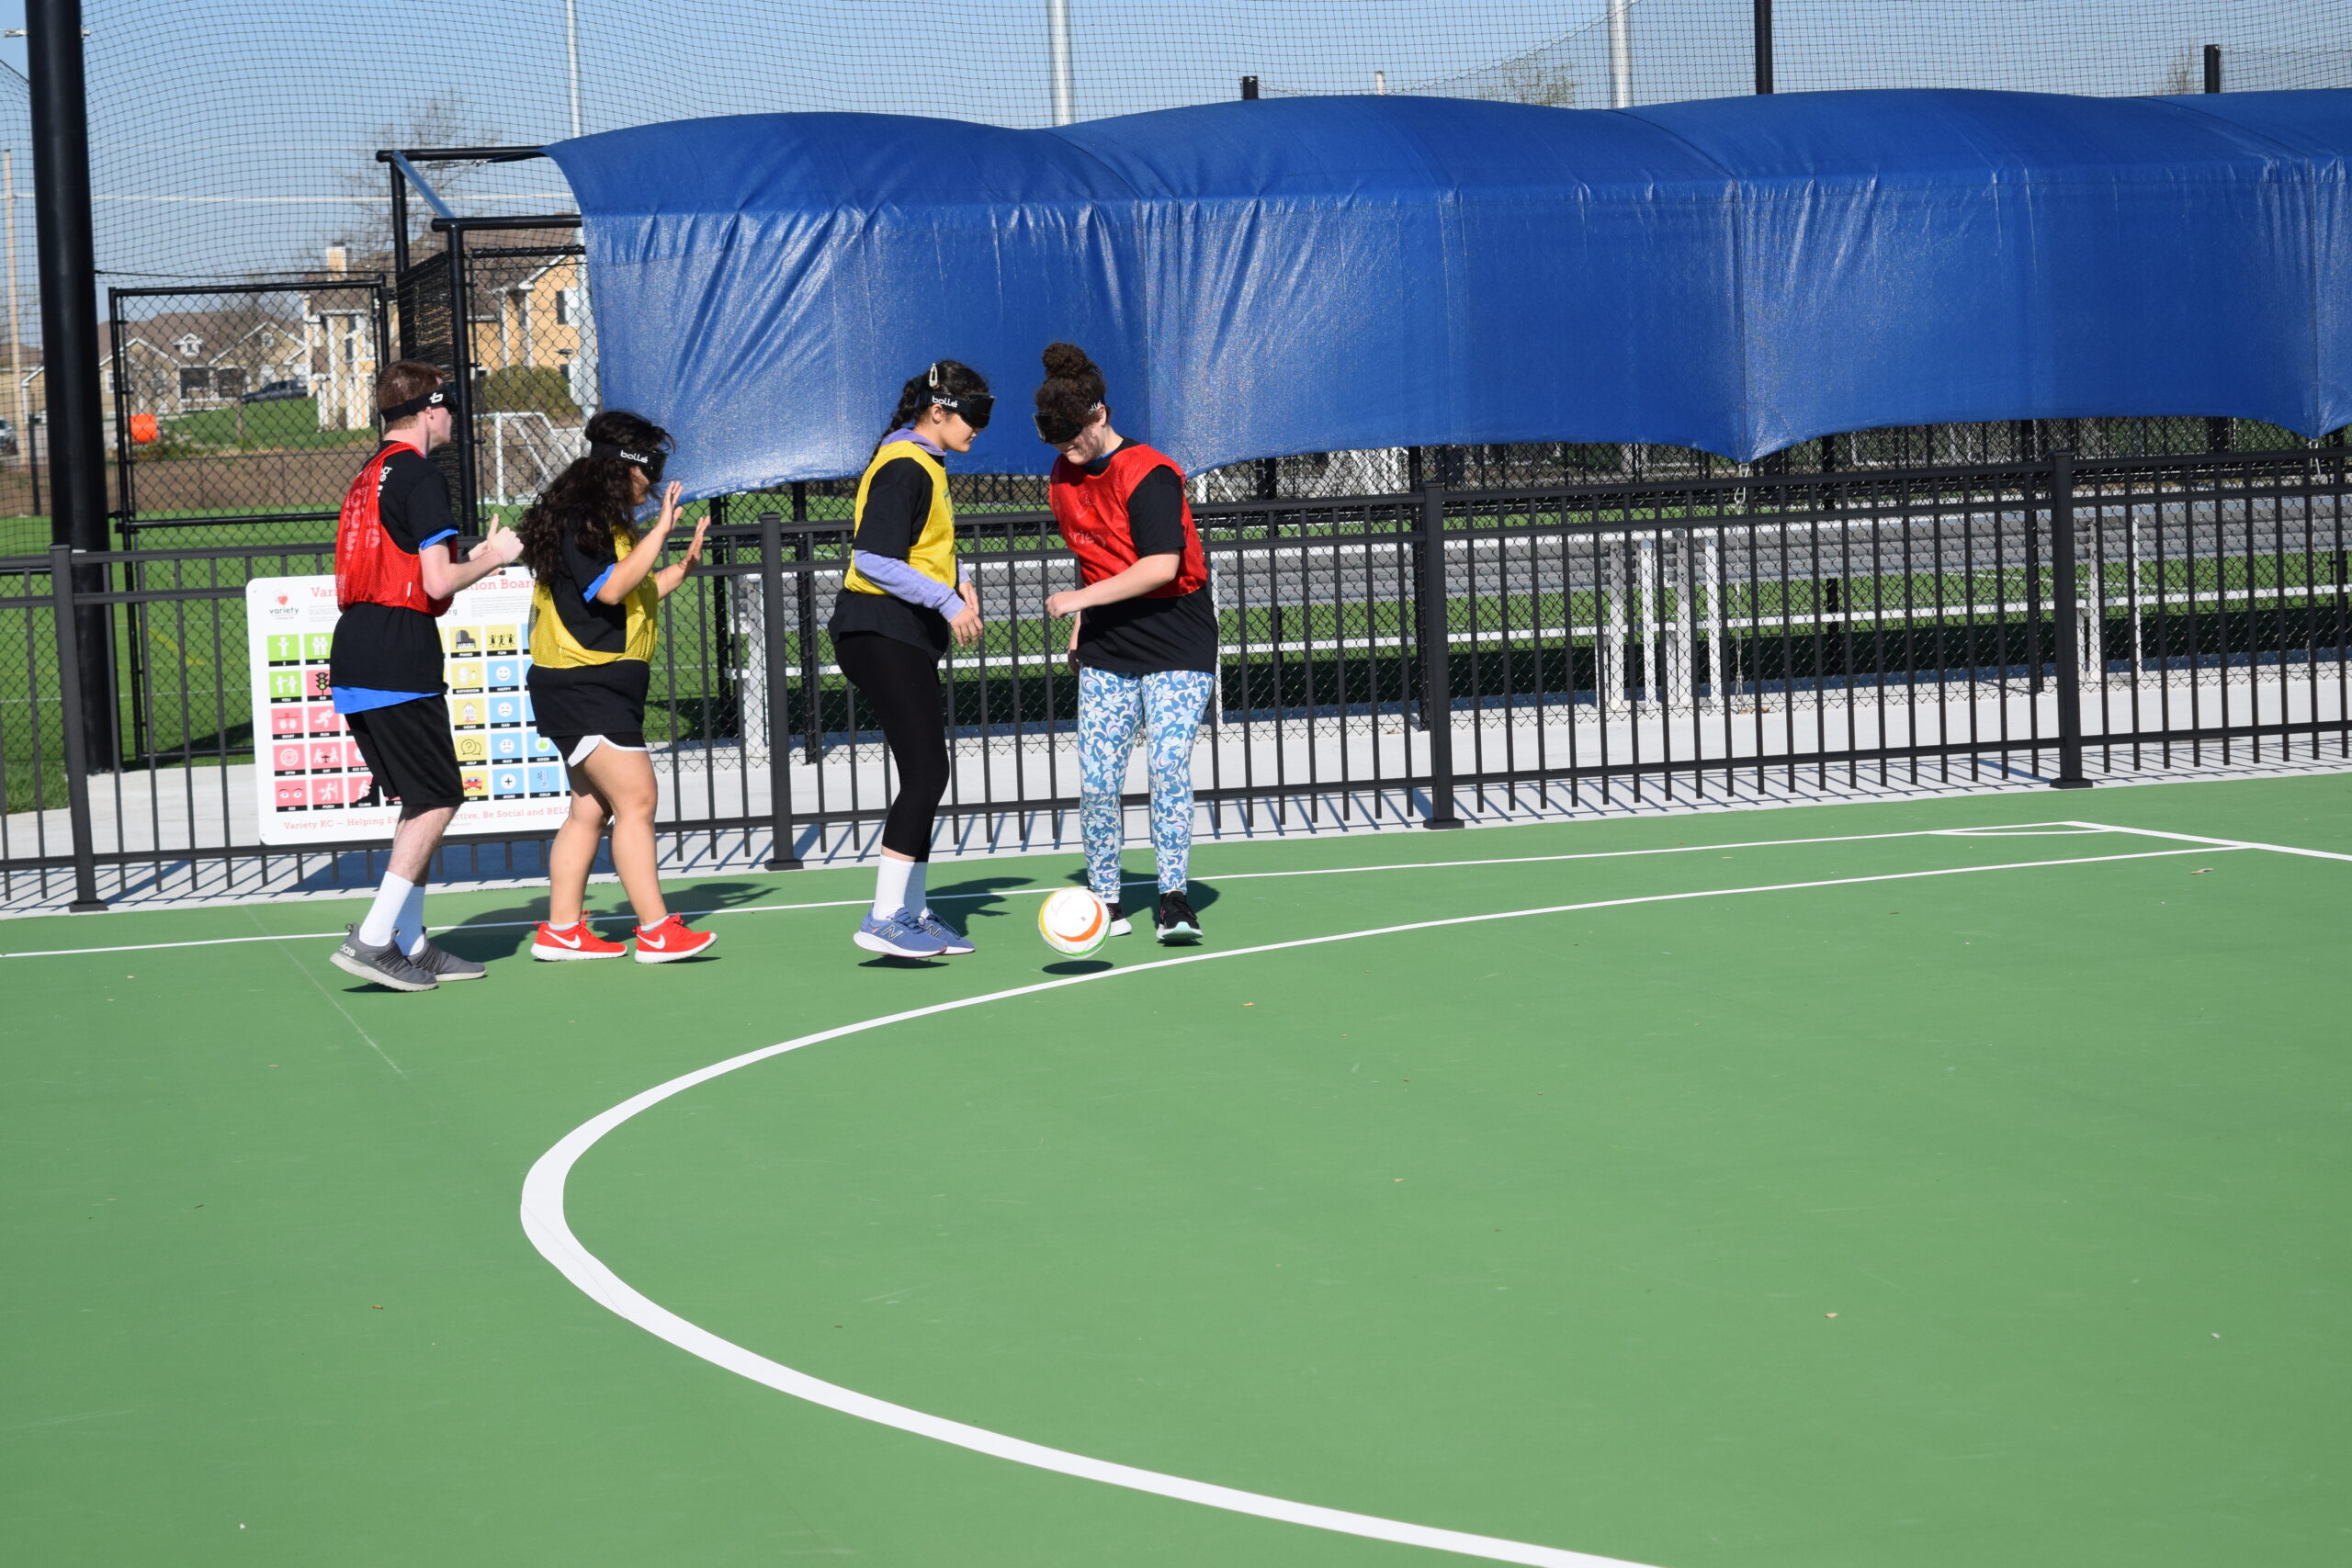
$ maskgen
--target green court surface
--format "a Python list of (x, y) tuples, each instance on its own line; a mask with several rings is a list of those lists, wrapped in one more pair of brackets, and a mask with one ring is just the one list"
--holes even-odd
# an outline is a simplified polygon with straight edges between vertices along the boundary
[[(751, 1565), (838, 1557), (901, 1568), (1347, 1568), (1477, 1561), (1690, 1568), (2334, 1565), (2348, 1559), (2346, 924), (2352, 877), (2352, 774), (1201, 847), (1193, 874), (1210, 945), (1183, 955), (1132, 936), (1089, 963), (1057, 962), (1034, 934), (1037, 893), (1071, 879), (1074, 856), (937, 864), (933, 880), (982, 951), (936, 965), (887, 965), (849, 946), (865, 871), (716, 879), (673, 889), (722, 939), (700, 964), (534, 965), (521, 953), (540, 904), (521, 892), (436, 897), (448, 947), (492, 962), (487, 981), (412, 998), (360, 987), (323, 962), (337, 931), (356, 901), (0, 923), (7, 995), (0, 1488), (12, 1562)], [(630, 1108), (632, 1097), (749, 1054), (752, 1058)]]

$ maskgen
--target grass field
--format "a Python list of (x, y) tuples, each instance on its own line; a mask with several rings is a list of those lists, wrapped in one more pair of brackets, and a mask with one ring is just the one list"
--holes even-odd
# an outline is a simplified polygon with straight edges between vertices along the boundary
[[(436, 897), (450, 947), (492, 962), (486, 983), (404, 998), (356, 987), (323, 958), (357, 904), (294, 904), (0, 924), (18, 1024), (5, 1059), (7, 1337), (0, 1496), (24, 1562), (730, 1564), (842, 1556), (902, 1568), (1306, 1567), (1474, 1560), (1673, 1568), (1973, 1568), (2342, 1562), (2346, 1056), (2337, 987), (2347, 863), (2158, 834), (2352, 851), (2352, 774), (1253, 845), (1203, 846), (1193, 874), (1210, 943), (1188, 959), (1130, 937), (1092, 961), (1054, 961), (1029, 929), (1037, 892), (1068, 880), (1073, 857), (937, 863), (933, 890), (982, 948), (946, 964), (870, 963), (845, 940), (870, 880), (858, 870), (729, 878), (674, 890), (723, 937), (708, 961), (662, 969), (527, 962), (528, 892)], [(2025, 829), (2070, 811), (2131, 832)]]
[(187, 451), (288, 449), (355, 446), (372, 449), (379, 438), (372, 425), (353, 429), (321, 429), (315, 398), (304, 398), (235, 404), (165, 418), (160, 422), (154, 458), (161, 459)]

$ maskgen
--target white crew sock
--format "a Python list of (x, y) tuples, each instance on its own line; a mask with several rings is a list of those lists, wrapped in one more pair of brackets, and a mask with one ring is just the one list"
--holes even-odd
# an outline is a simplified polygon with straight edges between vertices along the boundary
[(904, 907), (915, 911), (919, 917), (930, 914), (925, 887), (927, 862), (912, 862), (910, 866), (905, 893)]
[(412, 887), (402, 902), (395, 923), (396, 938), (403, 953), (413, 956), (423, 950), (426, 940), (423, 913), (425, 887), (419, 883)]
[(872, 908), (873, 919), (886, 921), (906, 906), (906, 895), (910, 875), (920, 863), (885, 856), (878, 863), (876, 891)]
[(379, 947), (392, 942), (398, 927), (400, 911), (416, 886), (407, 879), (388, 873), (356, 931), (356, 941), (368, 946)]

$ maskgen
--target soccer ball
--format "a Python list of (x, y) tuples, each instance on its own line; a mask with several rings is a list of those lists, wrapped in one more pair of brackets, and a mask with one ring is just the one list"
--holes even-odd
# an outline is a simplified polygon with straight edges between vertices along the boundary
[(1108, 934), (1110, 917), (1106, 905), (1088, 888), (1073, 887), (1056, 891), (1045, 899), (1038, 913), (1039, 934), (1050, 948), (1067, 956), (1081, 957), (1092, 953), (1102, 945)]

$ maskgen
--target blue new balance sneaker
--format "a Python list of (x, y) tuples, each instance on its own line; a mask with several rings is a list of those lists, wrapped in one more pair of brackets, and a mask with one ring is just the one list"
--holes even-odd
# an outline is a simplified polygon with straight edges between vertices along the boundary
[(877, 919), (869, 911), (853, 939), (858, 947), (871, 952), (906, 958), (927, 958), (944, 955), (947, 950), (945, 941), (931, 932), (913, 912), (902, 908), (888, 919)]
[(927, 908), (915, 917), (922, 931), (942, 942), (942, 955), (958, 955), (968, 954), (976, 951), (976, 946), (969, 938), (945, 924)]

